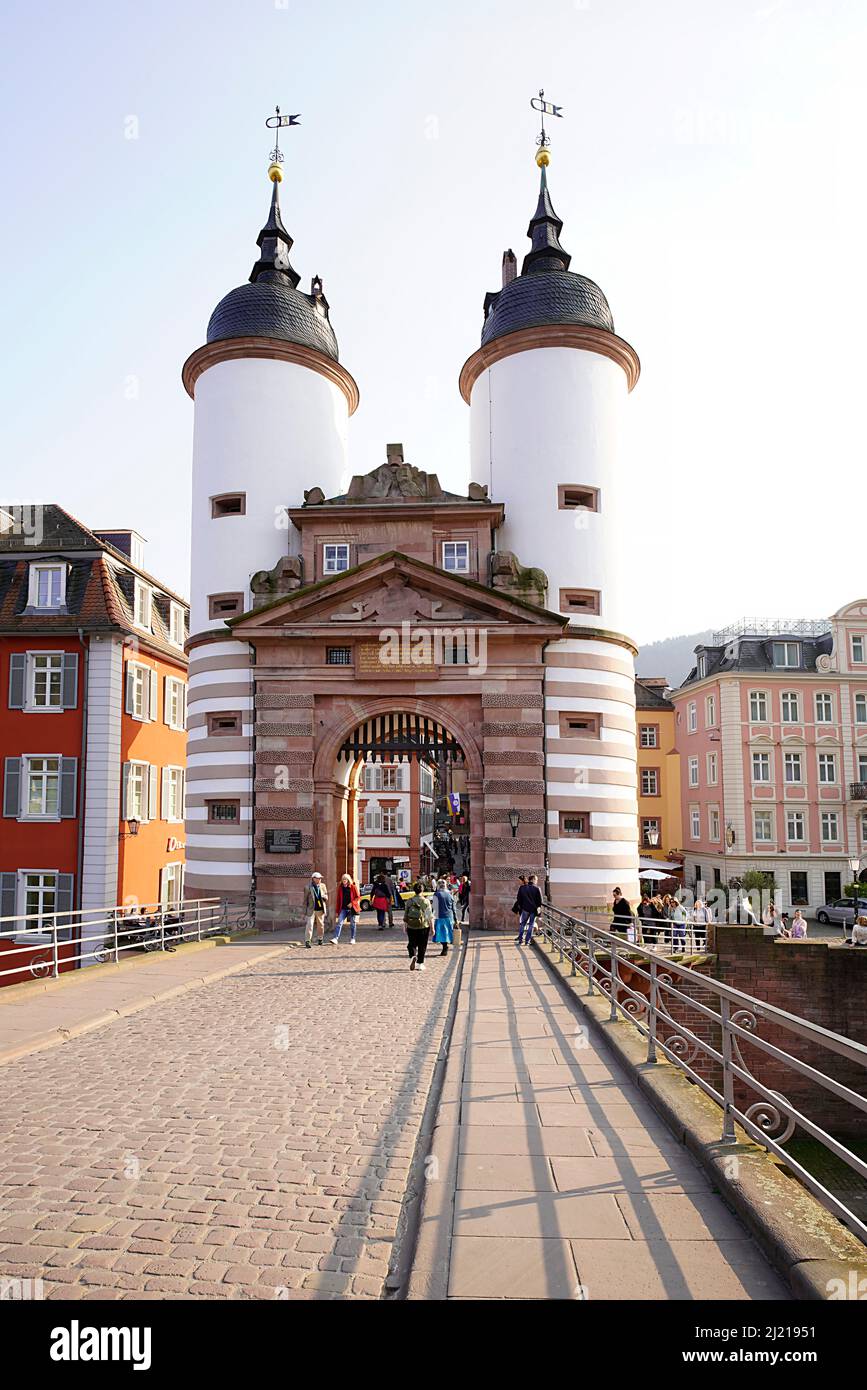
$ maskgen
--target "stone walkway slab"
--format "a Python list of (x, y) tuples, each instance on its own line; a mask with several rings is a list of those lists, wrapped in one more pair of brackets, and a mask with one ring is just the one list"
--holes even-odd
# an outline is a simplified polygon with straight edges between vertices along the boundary
[(789, 1299), (787, 1290), (742, 1225), (711, 1186), (700, 1165), (676, 1139), (602, 1042), (596, 1044), (535, 951), (517, 948), (512, 938), (474, 935), (469, 939), (453, 1039), (433, 1147), (442, 1157), (438, 1178), (426, 1192), (410, 1296), (456, 1299), (677, 1299)]

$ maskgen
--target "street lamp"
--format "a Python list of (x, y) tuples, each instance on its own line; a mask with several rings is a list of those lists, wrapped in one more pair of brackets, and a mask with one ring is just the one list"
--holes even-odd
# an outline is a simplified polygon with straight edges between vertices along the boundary
[(127, 821), (127, 826), (128, 828), (126, 832), (120, 832), (119, 838), (123, 838), (134, 837), (138, 835), (140, 823), (137, 819), (133, 818)]
[(858, 916), (858, 905), (860, 893), (859, 882), (859, 874), (861, 866), (861, 857), (851, 856), (848, 861), (849, 867), (852, 874), (853, 885), (855, 889), (853, 897), (853, 922)]
[(659, 830), (657, 826), (649, 826), (645, 831), (647, 843), (650, 848), (654, 848), (658, 847), (659, 841)]
[(512, 837), (515, 838), (517, 834), (517, 830), (520, 822), (520, 811), (516, 809), (513, 809), (508, 812), (508, 819), (511, 827)]

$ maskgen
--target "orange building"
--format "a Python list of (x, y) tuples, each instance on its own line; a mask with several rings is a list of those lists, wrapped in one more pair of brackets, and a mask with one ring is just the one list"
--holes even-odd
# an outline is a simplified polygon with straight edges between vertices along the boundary
[[(12, 935), (7, 922), (0, 933), (0, 952), (31, 945), (36, 955), (51, 941), (46, 929), (52, 912), (97, 912), (116, 904), (171, 905), (183, 897), (187, 604), (142, 569), (143, 542), (135, 531), (90, 531), (57, 505), (0, 507), (0, 753), (3, 779), (0, 830), (0, 917), (31, 919)], [(78, 930), (70, 927), (59, 950), (63, 960), (79, 954)], [(29, 977), (30, 957), (18, 949), (13, 960), (27, 972), (22, 976), (0, 975), (0, 985)]]
[(683, 834), (682, 829), (680, 761), (676, 747), (675, 708), (665, 694), (666, 682), (664, 678), (645, 678), (635, 682), (637, 727), (639, 847), (642, 860), (667, 861), (670, 865), (682, 863)]

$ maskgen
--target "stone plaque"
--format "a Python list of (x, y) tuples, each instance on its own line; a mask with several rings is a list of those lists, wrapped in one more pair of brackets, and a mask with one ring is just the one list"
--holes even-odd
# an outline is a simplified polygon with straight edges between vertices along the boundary
[(433, 656), (431, 643), (421, 643), (417, 649), (409, 642), (360, 642), (356, 648), (356, 674), (413, 676), (436, 675), (438, 668)]
[(297, 854), (301, 852), (302, 844), (302, 830), (280, 828), (278, 829), (266, 829), (265, 836), (265, 848), (267, 853), (280, 853)]

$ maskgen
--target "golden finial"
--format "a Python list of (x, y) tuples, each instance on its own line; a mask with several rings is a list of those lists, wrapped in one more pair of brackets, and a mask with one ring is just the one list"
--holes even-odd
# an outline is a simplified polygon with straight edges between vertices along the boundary
[(550, 163), (550, 153), (548, 148), (541, 148), (536, 152), (535, 161), (539, 168), (547, 167)]
[(283, 174), (280, 164), (274, 161), (268, 168), (268, 177), (273, 182), (282, 182)]

